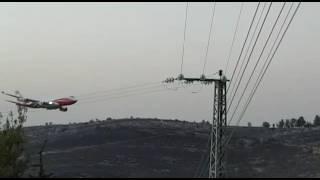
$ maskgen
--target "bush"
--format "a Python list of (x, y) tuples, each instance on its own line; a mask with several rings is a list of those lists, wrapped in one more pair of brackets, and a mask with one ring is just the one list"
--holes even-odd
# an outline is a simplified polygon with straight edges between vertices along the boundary
[(306, 123), (306, 121), (305, 121), (303, 116), (299, 117), (296, 123), (296, 126), (299, 127), (303, 127)]
[(315, 126), (320, 126), (320, 117), (317, 115), (316, 114), (313, 124)]
[(23, 130), (23, 124), (27, 118), (26, 114), (28, 110), (24, 107), (18, 107), (18, 115), (16, 119), (11, 111), (8, 116), (4, 120), (4, 118), (0, 113), (0, 121), (1, 125), (4, 121), (3, 127), (0, 130), (0, 177), (21, 177), (24, 173), (27, 167), (28, 161), (26, 157), (25, 150), (24, 151), (25, 136)]
[(266, 128), (269, 128), (270, 127), (270, 123), (266, 122), (263, 122), (262, 126)]
[(303, 126), (309, 128), (313, 126), (311, 122), (305, 122), (307, 123)]
[(293, 127), (297, 127), (297, 119), (293, 118), (290, 120), (290, 127), (295, 128)]
[(290, 124), (290, 120), (286, 119), (285, 124), (285, 128), (290, 128), (291, 127)]
[(285, 127), (285, 123), (283, 119), (282, 118), (280, 122), (279, 120), (278, 127), (280, 128), (284, 128)]

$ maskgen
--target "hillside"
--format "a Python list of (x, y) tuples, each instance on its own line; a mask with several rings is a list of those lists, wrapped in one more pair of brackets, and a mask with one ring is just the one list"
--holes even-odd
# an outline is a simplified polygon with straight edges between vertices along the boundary
[[(24, 128), (28, 138), (27, 150), (31, 155), (32, 163), (37, 163), (38, 159), (37, 151), (38, 151), (47, 131), (49, 136), (44, 155), (44, 163), (46, 172), (51, 172), (56, 177), (157, 177), (207, 177), (208, 141), (210, 125), (206, 123), (196, 123), (174, 120), (142, 119), (119, 119), (104, 121), (63, 125), (41, 126)], [(228, 147), (226, 156), (228, 177), (320, 177), (320, 129), (316, 128), (286, 129), (268, 129), (260, 127), (238, 127)], [(38, 169), (30, 167), (28, 174), (36, 174)], [(228, 133), (233, 128), (228, 128)]]

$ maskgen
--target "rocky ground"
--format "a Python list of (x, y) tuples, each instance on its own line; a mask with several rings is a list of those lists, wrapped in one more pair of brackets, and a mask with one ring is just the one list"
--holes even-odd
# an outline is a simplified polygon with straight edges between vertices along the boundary
[[(53, 177), (152, 177), (158, 178), (163, 177), (181, 178), (186, 177), (208, 177), (208, 138), (210, 125), (206, 123), (196, 123), (174, 120), (142, 119), (119, 119), (84, 123), (63, 125), (41, 126), (24, 128), (28, 138), (27, 150), (32, 163), (37, 163), (39, 159), (38, 152), (48, 132), (48, 141), (43, 157), (45, 172), (53, 173)], [(320, 128), (269, 129), (260, 127), (237, 127), (226, 152), (226, 171), (227, 177), (320, 177)], [(38, 173), (38, 169), (30, 167), (26, 175)], [(234, 128), (230, 127), (226, 130), (228, 134)]]

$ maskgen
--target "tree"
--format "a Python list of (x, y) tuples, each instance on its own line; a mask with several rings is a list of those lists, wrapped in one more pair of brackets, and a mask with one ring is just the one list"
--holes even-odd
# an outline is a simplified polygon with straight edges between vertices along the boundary
[(285, 124), (285, 128), (290, 128), (290, 121), (287, 119), (286, 118)]
[(282, 118), (280, 122), (279, 120), (278, 127), (280, 128), (284, 128), (285, 124), (284, 120)]
[(296, 127), (297, 127), (297, 120), (294, 118), (293, 117), (290, 121), (290, 127), (293, 127), (291, 128)]
[(306, 122), (305, 127), (309, 128), (312, 127), (312, 123), (310, 122)]
[(251, 122), (248, 122), (248, 127), (252, 127), (252, 126)]
[[(5, 122), (0, 130), (0, 177), (22, 177), (27, 167), (28, 161), (26, 154), (24, 149), (25, 137), (23, 129), (23, 125), (27, 118), (26, 113), (27, 115), (27, 108), (19, 106), (17, 106), (17, 110), (18, 114), (16, 118), (11, 111), (5, 119), (0, 112), (0, 123)], [(16, 95), (20, 96), (20, 92), (16, 91)]]
[(269, 128), (270, 127), (270, 123), (266, 122), (263, 122), (262, 126), (266, 128)]
[(316, 114), (313, 124), (315, 126), (320, 126), (320, 117), (317, 115)]
[(300, 116), (297, 121), (296, 124), (297, 127), (303, 127), (306, 123), (306, 121), (305, 121), (303, 116)]

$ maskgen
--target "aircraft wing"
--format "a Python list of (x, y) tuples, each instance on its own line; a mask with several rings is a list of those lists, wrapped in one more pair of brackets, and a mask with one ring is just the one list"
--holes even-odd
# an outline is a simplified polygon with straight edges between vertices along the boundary
[(19, 106), (31, 107), (30, 108), (33, 106), (27, 104), (23, 104), (21, 103), (8, 100), (5, 101), (13, 103)]
[(26, 102), (39, 102), (39, 100), (36, 100), (27, 98), (23, 98), (23, 101)]
[(3, 90), (1, 93), (6, 95), (9, 96), (17, 98), (21, 98), (21, 97), (7, 93), (6, 94)]
[(2, 94), (5, 94), (5, 95), (17, 98), (18, 101), (29, 102), (40, 102), (37, 100), (35, 100), (21, 97), (7, 93), (6, 93), (3, 91), (2, 90)]

